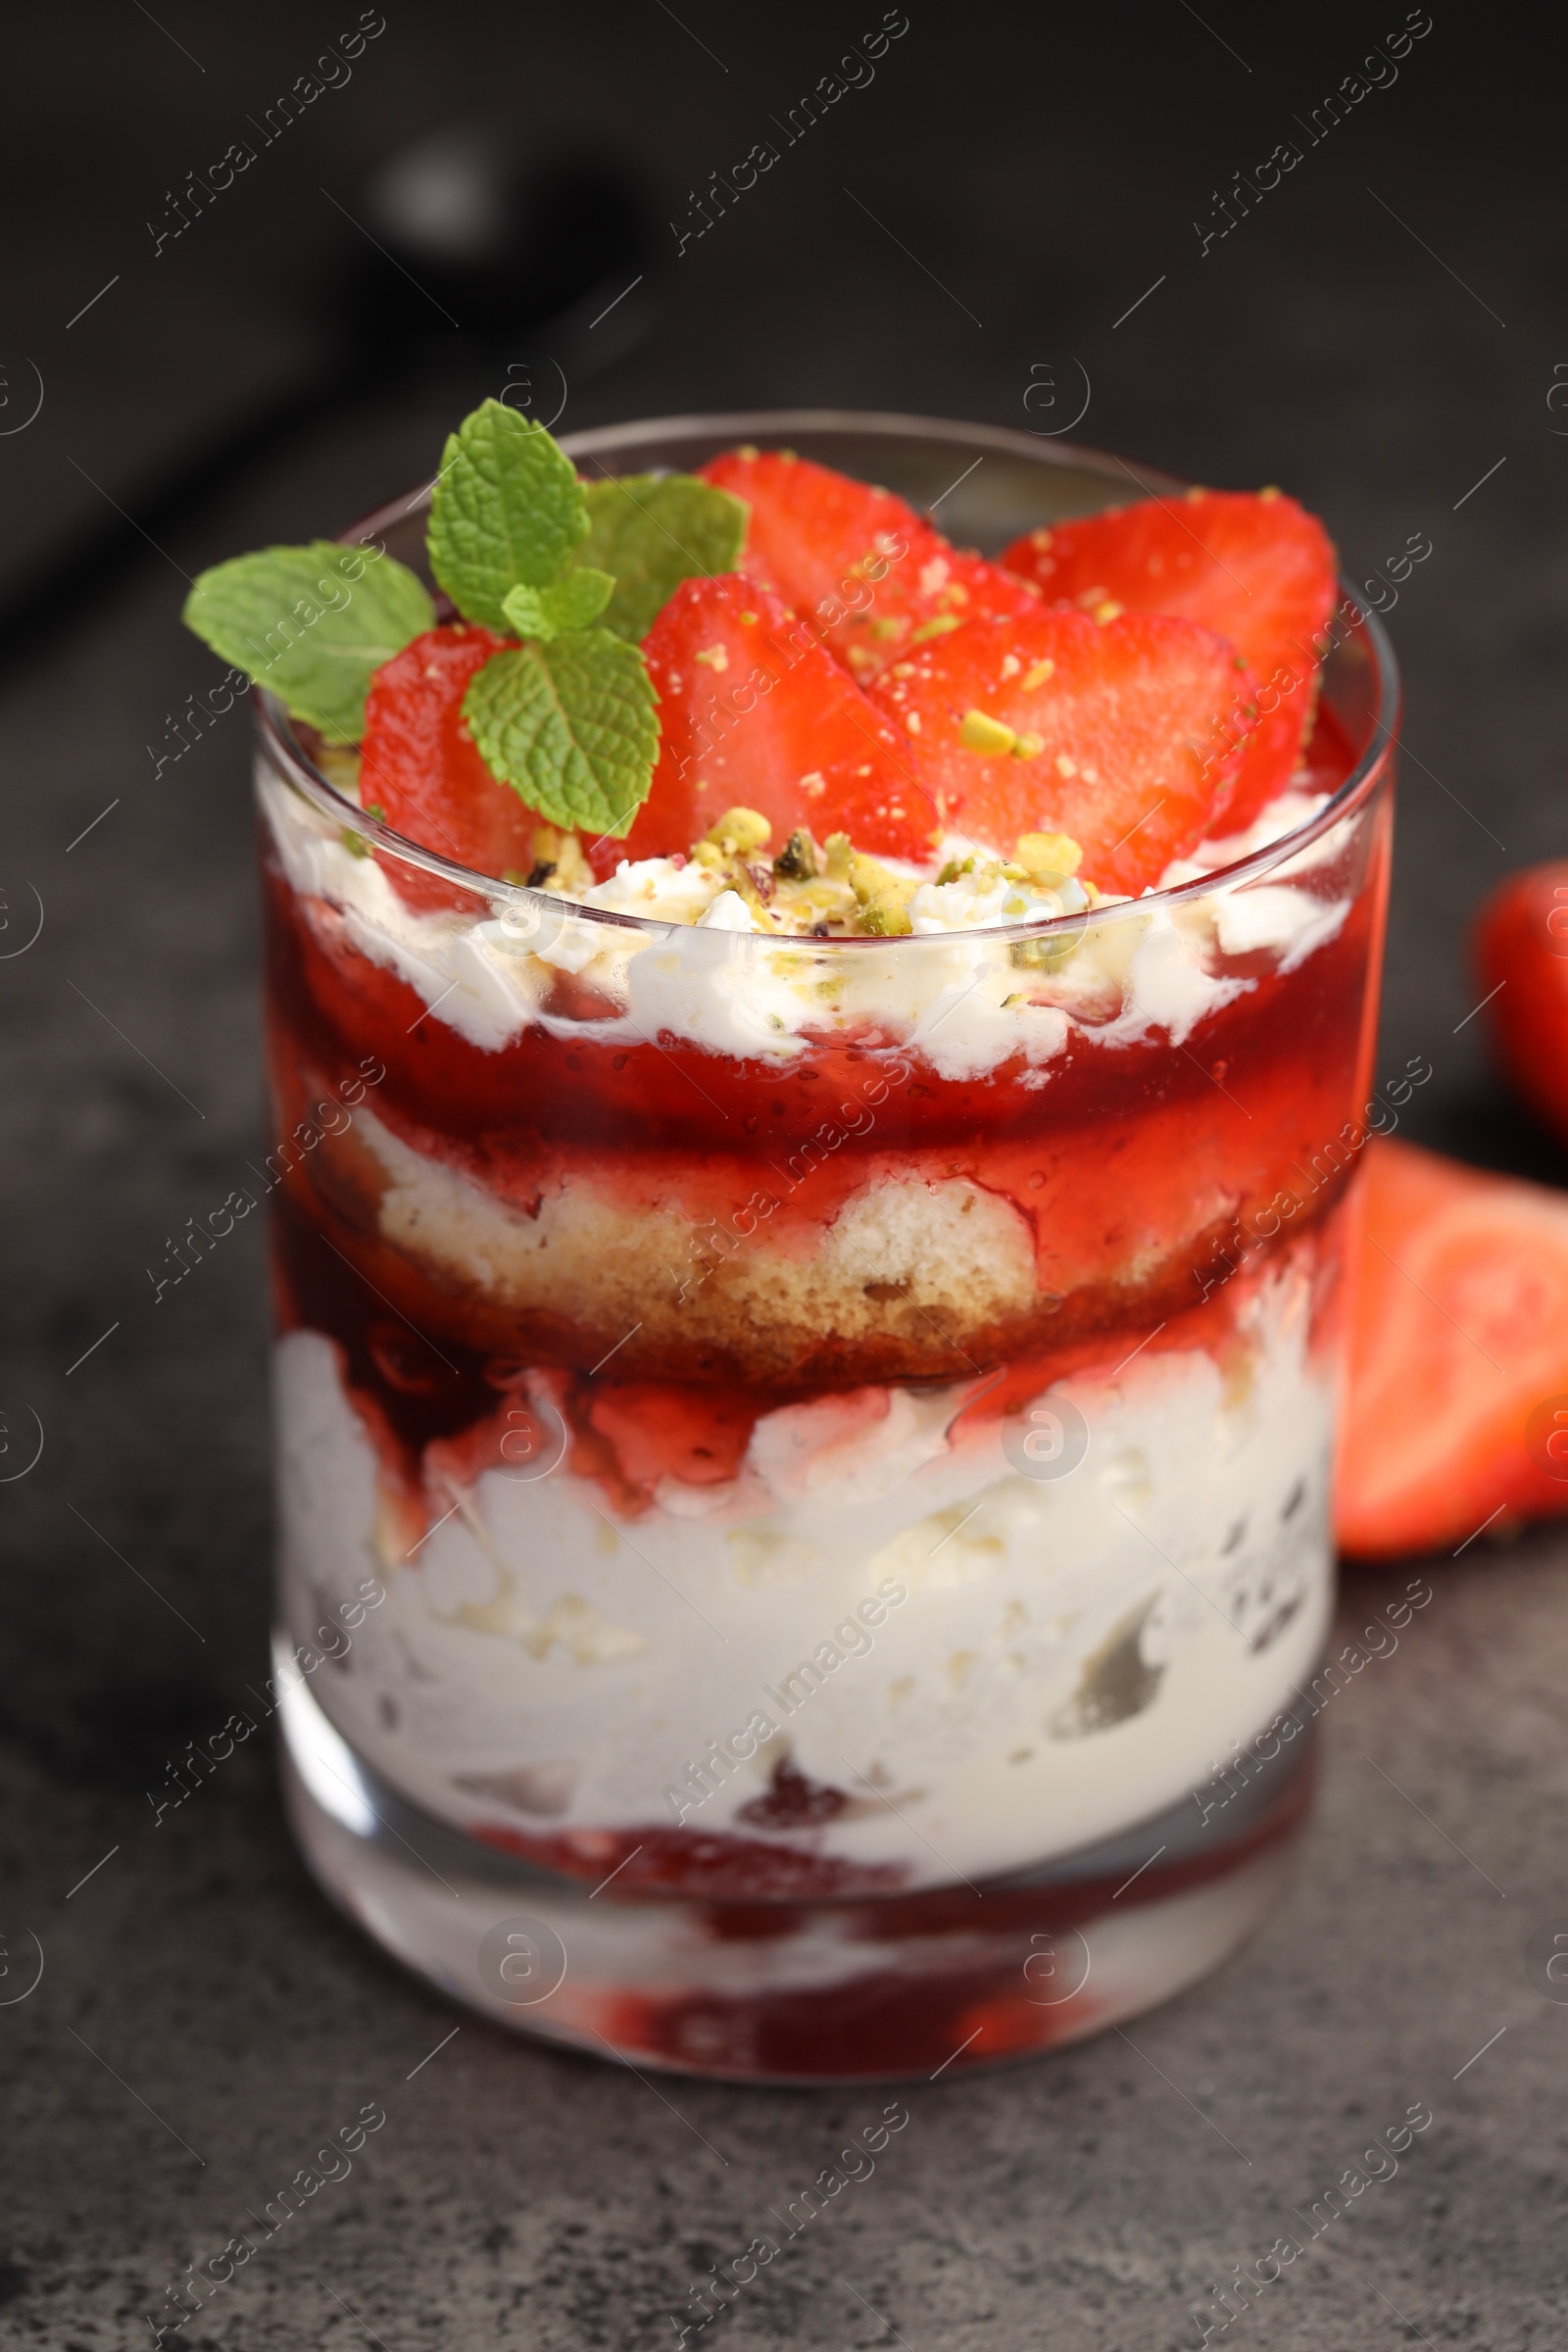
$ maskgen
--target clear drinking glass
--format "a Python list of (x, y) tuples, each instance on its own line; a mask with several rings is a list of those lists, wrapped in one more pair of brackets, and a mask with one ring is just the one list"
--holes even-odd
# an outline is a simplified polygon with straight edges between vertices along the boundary
[[(391, 1951), (492, 2019), (585, 2049), (723, 2077), (828, 2080), (971, 2067), (1081, 2036), (1167, 1997), (1229, 1954), (1276, 1901), (1309, 1794), (1314, 1676), (1332, 1603), (1331, 1482), (1348, 1202), (1364, 1130), (1389, 857), (1396, 673), (1378, 622), (1347, 600), (1327, 662), (1310, 769), (1285, 837), (1200, 854), (1177, 887), (1056, 921), (927, 938), (785, 940), (635, 920), (473, 875), (400, 838), (355, 805), (342, 756), (314, 758), (275, 705), (262, 703), (259, 762), (270, 1063), (281, 1565), (276, 1667), (290, 1816), (321, 1886)], [(619, 471), (689, 467), (734, 442), (780, 443), (928, 504), (942, 493), (949, 534), (982, 549), (1124, 494), (1112, 462), (1022, 434), (886, 416), (786, 412), (631, 424), (564, 444)], [(422, 569), (422, 502), (374, 515), (366, 528)]]

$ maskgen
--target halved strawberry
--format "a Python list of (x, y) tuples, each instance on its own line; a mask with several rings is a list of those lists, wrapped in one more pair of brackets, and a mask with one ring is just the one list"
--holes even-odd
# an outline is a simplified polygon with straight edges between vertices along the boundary
[(1180, 498), (1151, 499), (1025, 534), (1004, 550), (1001, 562), (1040, 587), (1047, 600), (1098, 613), (1114, 608), (1185, 616), (1232, 640), (1257, 684), (1261, 722), (1246, 753), (1225, 816), (1227, 831), (1245, 828), (1289, 780), (1308, 734), (1317, 697), (1318, 658), (1315, 648), (1336, 598), (1336, 555), (1319, 520), (1277, 490), (1253, 494), (1195, 490)]
[(1019, 620), (967, 620), (956, 630), (918, 647), (873, 682), (866, 694), (904, 728), (927, 786), (941, 804), (945, 825), (1004, 854), (1025, 831), (1062, 831), (1083, 844), (1085, 875), (1102, 888), (1135, 895), (1215, 829), (1250, 723), (1240, 712), (1247, 687), (1232, 647), (1206, 629), (1170, 617), (1131, 614), (1102, 624), (1077, 612), (1037, 610)]
[(1479, 986), (1492, 998), (1487, 1014), (1514, 1086), (1557, 1135), (1568, 1141), (1568, 861), (1561, 860), (1525, 870), (1509, 878), (1487, 900), (1474, 922), (1473, 949)]
[(820, 836), (839, 827), (852, 833), (857, 849), (919, 859), (928, 858), (939, 811), (921, 782), (907, 743), (823, 648), (809, 624), (793, 617), (779, 598), (755, 579), (730, 574), (683, 581), (642, 643), (660, 702), (661, 753), (651, 791), (625, 839), (588, 845), (595, 871), (609, 873), (619, 859), (663, 856), (686, 850), (733, 806), (752, 808), (771, 821), (775, 848), (801, 825)]
[(751, 517), (741, 568), (776, 589), (797, 613), (816, 620), (832, 653), (864, 684), (924, 633), (937, 634), (962, 617), (1028, 613), (1040, 601), (1032, 588), (997, 564), (958, 550), (898, 496), (783, 451), (750, 455), (732, 451), (708, 462), (703, 477), (750, 503)]
[(1352, 1323), (1351, 1364), (1337, 1493), (1338, 1533), (1345, 1549), (1369, 1558), (1461, 1544), (1489, 1524), (1568, 1510), (1568, 1199), (1539, 1186), (1490, 1176), (1405, 1144), (1384, 1140), (1367, 1146), (1363, 1235)]
[[(424, 847), (496, 878), (527, 874), (532, 864), (531, 835), (541, 820), (486, 765), (462, 716), (463, 700), (473, 675), (510, 643), (478, 624), (440, 625), (416, 638), (375, 673), (368, 693), (362, 752), (361, 800), (397, 831)], [(386, 862), (388, 873), (407, 904), (424, 910), (472, 905), (460, 890), (415, 868)]]

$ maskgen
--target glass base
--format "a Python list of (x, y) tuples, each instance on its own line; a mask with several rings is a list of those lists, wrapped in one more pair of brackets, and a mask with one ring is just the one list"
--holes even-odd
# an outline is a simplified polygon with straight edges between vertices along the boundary
[(611, 1882), (596, 1887), (503, 1855), (413, 1807), (335, 1732), (306, 1685), (297, 1682), (280, 1704), (285, 1805), (306, 1861), (327, 1895), (386, 1949), (443, 1991), (503, 2026), (590, 2054), (702, 2077), (786, 2083), (825, 2083), (959, 2074), (1084, 2038), (1166, 2001), (1226, 1960), (1264, 1921), (1285, 1890), (1311, 1793), (1314, 1743), (1310, 1717), (1266, 1764), (1247, 1755), (1170, 1811), (1091, 1851), (977, 1887), (963, 1883), (901, 1895), (808, 1901), (618, 1896)]

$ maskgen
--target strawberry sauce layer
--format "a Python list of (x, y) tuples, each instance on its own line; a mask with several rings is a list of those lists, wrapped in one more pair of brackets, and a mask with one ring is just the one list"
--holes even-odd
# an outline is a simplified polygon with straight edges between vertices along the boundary
[[(847, 1942), (888, 1946), (896, 1961), (818, 1986), (786, 1986), (757, 1994), (624, 1991), (599, 2023), (617, 2049), (677, 2068), (784, 2081), (838, 2080), (974, 2068), (1079, 2038), (1115, 2019), (1118, 2001), (1089, 1975), (1076, 1990), (1051, 2000), (1058, 1968), (1068, 1984), (1080, 1972), (1084, 1931), (1198, 1893), (1293, 1838), (1302, 1826), (1315, 1779), (1309, 1752), (1303, 1767), (1290, 1776), (1263, 1817), (1215, 1850), (1146, 1870), (1129, 1888), (1122, 1875), (1065, 1886), (967, 1886), (834, 1906), (839, 1933)], [(702, 1914), (702, 1930), (715, 1941), (770, 1941), (811, 1925), (814, 1910), (766, 1896), (777, 1891), (764, 1872), (758, 1878), (756, 1902), (709, 1901)], [(840, 1891), (824, 1885), (818, 1902)]]

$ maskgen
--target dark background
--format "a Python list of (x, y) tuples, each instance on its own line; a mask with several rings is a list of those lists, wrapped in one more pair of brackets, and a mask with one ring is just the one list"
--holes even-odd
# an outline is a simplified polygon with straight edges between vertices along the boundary
[[(243, 717), (154, 771), (174, 712), (215, 671), (177, 622), (186, 574), (245, 547), (328, 533), (431, 468), (445, 429), (481, 396), (524, 383), (561, 431), (626, 416), (748, 405), (870, 406), (1049, 429), (1091, 399), (1075, 437), (1221, 487), (1277, 481), (1322, 512), (1357, 580), (1422, 531), (1434, 544), (1390, 616), (1409, 697), (1382, 1068), (1432, 1060), (1406, 1132), (1481, 1162), (1563, 1180), (1562, 1160), (1494, 1084), (1463, 943), (1467, 911), (1508, 868), (1565, 849), (1568, 564), (1561, 523), (1568, 383), (1561, 45), (1529, 17), (1436, 10), (1396, 75), (1313, 145), (1300, 124), (1406, 12), (1089, 11), (931, 8), (707, 235), (676, 251), (694, 189), (743, 159), (882, 11), (412, 6), (397, 0), (353, 69), (158, 253), (148, 228), (359, 12), (122, 5), (13, 15), (0, 114), (6, 220), (0, 440), (6, 1182), (1, 1468), (43, 1457), (0, 1489), (6, 1561), (0, 1839), (0, 2343), (132, 2344), (185, 2263), (205, 2260), (367, 2098), (391, 2121), (345, 2181), (183, 2339), (228, 2346), (666, 2343), (694, 2274), (738, 2247), (881, 2098), (673, 2086), (675, 2115), (634, 2078), (505, 2042), (475, 2021), (412, 2083), (404, 2078), (455, 2019), (326, 1913), (283, 1837), (266, 1761), (248, 1750), (156, 1832), (146, 1791), (262, 1671), (269, 1560), (264, 1271), (248, 1225), (156, 1311), (146, 1269), (263, 1146)], [(1561, 1912), (1566, 1558), (1544, 1534), (1433, 1569), (1438, 1601), (1329, 1724), (1325, 1803), (1291, 1905), (1228, 1974), (1134, 2031), (1019, 2074), (915, 2089), (901, 2154), (725, 2324), (740, 2342), (1115, 2346), (1195, 2343), (1209, 2281), (1257, 2257), (1379, 2128), (1424, 2097), (1438, 2121), (1403, 2170), (1232, 2334), (1282, 2345), (1560, 2341), (1563, 2019), (1527, 1971), (1525, 1940)], [(435, 270), (395, 283), (367, 242), (378, 170), (411, 141), (484, 118), (540, 167), (618, 172), (642, 220), (580, 269), (569, 315), (505, 317)], [(1289, 138), (1302, 162), (1204, 255), (1218, 193)], [(295, 417), (175, 510), (171, 478), (289, 402)], [(126, 563), (102, 533), (122, 511), (157, 540)], [(569, 206), (551, 243), (576, 254), (585, 209)], [(1403, 1572), (1356, 1586), (1357, 1609), (1401, 1586)]]

